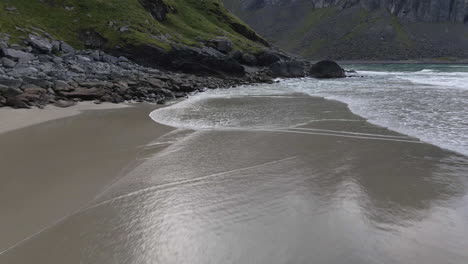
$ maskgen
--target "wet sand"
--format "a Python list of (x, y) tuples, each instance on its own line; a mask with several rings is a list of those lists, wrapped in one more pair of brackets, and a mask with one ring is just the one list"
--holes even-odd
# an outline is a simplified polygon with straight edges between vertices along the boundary
[(156, 106), (145, 105), (131, 106), (106, 104), (98, 105), (84, 103), (68, 109), (49, 107), (45, 110), (1, 110), (3, 123), (2, 128), (12, 131), (0, 134), (0, 182), (0, 208), (1, 212), (0, 223), (0, 252), (7, 248), (88, 204), (106, 188), (133, 167), (140, 163), (142, 158), (158, 148), (148, 149), (144, 146), (159, 136), (171, 131), (171, 128), (152, 122), (147, 116)]
[[(0, 264), (119, 263), (355, 263), (448, 263), (459, 264), (468, 262), (468, 199), (467, 190), (468, 158), (425, 143), (418, 140), (368, 123), (360, 117), (352, 114), (343, 103), (296, 94), (289, 97), (266, 97), (250, 98), (246, 107), (270, 109), (274, 106), (281, 112), (292, 110), (317, 121), (294, 127), (200, 130), (179, 129), (159, 138), (153, 135), (153, 147), (166, 146), (161, 152), (153, 153), (105, 190), (92, 185), (98, 180), (101, 187), (116, 178), (114, 174), (103, 179), (94, 175), (72, 175), (78, 167), (76, 158), (57, 168), (69, 173), (57, 173), (55, 178), (48, 174), (58, 166), (53, 159), (73, 152), (81, 158), (88, 148), (56, 151), (52, 148), (30, 143), (35, 138), (13, 134), (0, 136), (1, 144), (9, 143), (13, 151), (17, 147), (17, 155), (9, 156), (8, 167), (26, 170), (13, 177), (3, 176), (9, 185), (2, 186), (0, 208), (10, 214), (9, 221), (1, 220), (2, 233), (17, 233), (20, 225), (32, 226), (43, 215), (49, 215), (62, 208), (62, 215), (73, 211), (67, 210), (71, 200), (82, 197), (72, 208), (85, 207), (58, 222), (50, 219), (41, 221), (47, 227), (0, 253)], [(43, 135), (45, 139), (68, 137), (52, 133), (58, 121), (52, 121), (47, 125), (21, 130), (26, 135)], [(206, 102), (203, 109), (222, 109), (245, 104), (245, 98), (215, 99)], [(109, 145), (95, 146), (94, 158), (118, 154)], [(83, 133), (82, 138), (97, 142), (116, 135), (112, 133)], [(134, 129), (143, 122), (121, 117), (133, 109), (121, 109), (114, 122), (135, 121), (127, 126)], [(97, 125), (107, 128), (113, 122), (104, 114), (91, 128)], [(47, 166), (34, 161), (42, 155), (52, 162)], [(148, 127), (139, 127), (141, 133), (147, 129), (159, 130), (148, 123)], [(85, 191), (101, 194), (90, 202), (91, 195)], [(136, 132), (129, 128), (127, 138)], [(127, 157), (138, 152), (126, 151)], [(68, 199), (51, 199), (70, 195)], [(94, 169), (102, 167), (100, 161)]]

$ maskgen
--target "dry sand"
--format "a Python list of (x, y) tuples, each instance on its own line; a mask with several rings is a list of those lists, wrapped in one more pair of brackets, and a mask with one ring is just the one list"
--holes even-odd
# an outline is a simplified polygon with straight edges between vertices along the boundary
[(92, 102), (81, 102), (74, 106), (66, 108), (61, 108), (49, 105), (42, 109), (24, 109), (0, 108), (0, 133), (6, 132), (49, 121), (66, 117), (77, 115), (83, 111), (88, 110), (92, 110), (115, 109), (129, 107), (129, 105), (121, 104), (112, 104), (110, 103), (96, 104)]

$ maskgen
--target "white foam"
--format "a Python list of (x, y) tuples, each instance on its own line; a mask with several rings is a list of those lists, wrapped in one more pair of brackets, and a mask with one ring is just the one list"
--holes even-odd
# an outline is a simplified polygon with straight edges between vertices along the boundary
[[(276, 100), (281, 104), (286, 103), (294, 92), (323, 97), (347, 103), (353, 112), (366, 118), (372, 123), (397, 131), (447, 149), (468, 155), (468, 84), (468, 72), (461, 71), (453, 72), (454, 67), (444, 72), (444, 68), (437, 65), (437, 69), (425, 69), (412, 72), (404, 71), (358, 71), (358, 75), (364, 75), (364, 78), (352, 78), (328, 80), (304, 79), (284, 80), (280, 83), (269, 85), (248, 86), (234, 89), (210, 91), (196, 95), (183, 102), (164, 108), (159, 109), (151, 113), (151, 117), (157, 122), (171, 126), (198, 130), (209, 129), (237, 129), (241, 128), (275, 130), (289, 128), (305, 123), (319, 121), (324, 118), (313, 117), (314, 113), (296, 114), (302, 110), (300, 106), (287, 105), (288, 111), (275, 111), (276, 105), (252, 105), (245, 102), (242, 108), (232, 108), (226, 100), (226, 105), (213, 104), (213, 99), (240, 98), (244, 96), (253, 96), (257, 99)], [(447, 65), (447, 70), (452, 65)]]

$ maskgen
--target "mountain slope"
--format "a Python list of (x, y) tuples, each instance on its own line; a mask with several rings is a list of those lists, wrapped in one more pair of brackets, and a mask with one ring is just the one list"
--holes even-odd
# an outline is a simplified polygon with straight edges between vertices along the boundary
[(226, 7), (232, 11), (265, 37), (288, 51), (315, 59), (326, 57), (336, 59), (396, 60), (430, 58), (440, 59), (459, 58), (468, 58), (468, 1), (464, 0), (296, 0), (292, 1), (280, 0), (224, 0)]
[(220, 36), (230, 39), (233, 43), (234, 49), (249, 52), (258, 52), (264, 49), (269, 44), (224, 8), (220, 0), (78, 0), (1, 0), (0, 5), (0, 32), (10, 34), (13, 42), (21, 42), (31, 31), (38, 32), (47, 32), (53, 38), (63, 40), (71, 44), (76, 48), (83, 48), (100, 49), (116, 53), (124, 53), (130, 56), (138, 54), (137, 59), (144, 59), (147, 64), (152, 60), (156, 61), (156, 58), (148, 58), (147, 54), (141, 54), (141, 52), (150, 50), (159, 57), (174, 50), (174, 47), (185, 47), (202, 48), (210, 41)]

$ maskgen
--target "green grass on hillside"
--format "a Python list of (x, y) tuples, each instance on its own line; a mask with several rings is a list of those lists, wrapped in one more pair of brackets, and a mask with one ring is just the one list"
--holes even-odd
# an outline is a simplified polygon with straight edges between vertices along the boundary
[[(243, 50), (258, 50), (264, 48), (261, 44), (251, 41), (235, 31), (230, 27), (230, 23), (242, 23), (225, 9), (219, 0), (163, 0), (177, 11), (168, 15), (167, 21), (161, 22), (154, 19), (149, 12), (144, 9), (138, 0), (1, 0), (0, 5), (0, 32), (5, 32), (11, 34), (16, 42), (28, 34), (16, 28), (18, 27), (30, 29), (32, 27), (40, 28), (57, 38), (65, 41), (78, 48), (83, 48), (84, 45), (78, 36), (80, 31), (84, 30), (93, 29), (107, 39), (106, 48), (112, 48), (118, 46), (145, 44), (151, 44), (170, 50), (170, 44), (162, 39), (167, 38), (173, 43), (197, 46), (202, 41), (211, 39), (217, 36), (226, 36), (232, 39), (237, 48)], [(14, 12), (5, 11), (5, 7), (16, 7), (18, 11)], [(128, 26), (130, 30), (126, 32), (119, 32), (119, 28)]]

